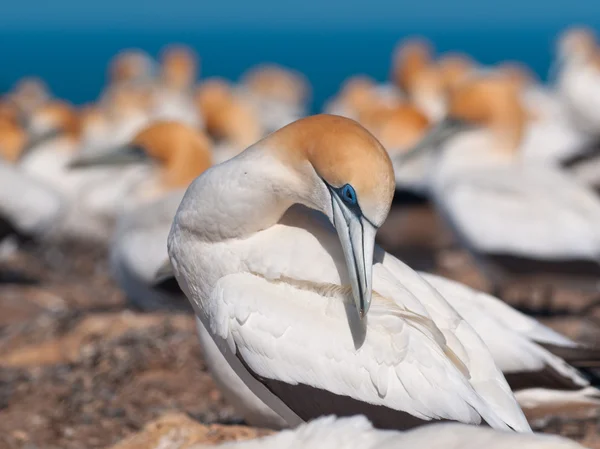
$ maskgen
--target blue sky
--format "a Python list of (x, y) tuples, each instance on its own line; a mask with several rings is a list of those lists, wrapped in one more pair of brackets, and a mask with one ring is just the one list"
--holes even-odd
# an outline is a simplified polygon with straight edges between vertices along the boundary
[(5, 29), (100, 29), (113, 28), (142, 30), (184, 28), (188, 29), (205, 28), (311, 28), (385, 27), (390, 28), (422, 24), (452, 27), (478, 27), (515, 25), (526, 26), (533, 24), (541, 25), (583, 22), (592, 17), (600, 18), (600, 2), (593, 0), (417, 0), (410, 1), (388, 0), (303, 0), (172, 0), (157, 2), (142, 0), (105, 0), (93, 1), (71, 0), (18, 0), (4, 2), (0, 15), (0, 28)]

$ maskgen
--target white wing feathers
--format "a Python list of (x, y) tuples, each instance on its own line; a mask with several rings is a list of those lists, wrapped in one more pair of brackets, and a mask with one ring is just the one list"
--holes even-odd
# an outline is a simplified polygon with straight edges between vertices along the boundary
[(540, 257), (572, 257), (596, 259), (600, 245), (600, 233), (596, 224), (600, 218), (600, 205), (591, 192), (573, 180), (564, 176), (556, 169), (535, 166), (535, 170), (522, 165), (519, 169), (503, 170), (499, 169), (478, 172), (447, 183), (442, 193), (444, 208), (454, 223), (475, 248), (486, 251), (513, 252), (520, 254), (534, 254)]
[(506, 429), (506, 423), (475, 392), (468, 381), (446, 355), (439, 331), (429, 318), (396, 307), (392, 301), (375, 300), (368, 318), (368, 330), (363, 344), (357, 351), (346, 317), (346, 306), (354, 312), (343, 288), (326, 298), (310, 290), (299, 290), (281, 282), (271, 282), (252, 274), (235, 274), (219, 279), (211, 299), (211, 331), (228, 342), (230, 349), (238, 352), (251, 369), (260, 376), (293, 384), (301, 383), (366, 402), (405, 411), (422, 419), (448, 419), (477, 424), (482, 416), (491, 426)]
[(419, 274), (403, 263), (389, 254), (384, 254), (383, 265), (392, 270), (397, 279), (401, 279), (403, 284), (409, 287), (410, 291), (417, 295), (435, 323), (440, 329), (446, 339), (448, 347), (457, 355), (467, 368), (471, 384), (480, 396), (484, 398), (505, 421), (515, 429), (527, 429), (529, 426), (525, 417), (515, 400), (510, 388), (501, 372), (497, 367), (493, 357), (484, 342), (469, 322), (465, 321), (446, 299)]
[(572, 341), (519, 312), (490, 295), (475, 291), (464, 285), (435, 275), (423, 273), (421, 275), (444, 296), (447, 300), (475, 330), (485, 343), (489, 349), (497, 366), (505, 373), (542, 370), (546, 366), (550, 366), (566, 378), (583, 387), (590, 383), (563, 360), (548, 351), (535, 342), (546, 342), (568, 347), (577, 346)]

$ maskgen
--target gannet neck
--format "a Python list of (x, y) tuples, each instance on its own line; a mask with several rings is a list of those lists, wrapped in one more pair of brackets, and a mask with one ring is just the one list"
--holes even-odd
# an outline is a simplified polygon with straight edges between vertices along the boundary
[(173, 225), (194, 235), (197, 239), (208, 242), (216, 242), (247, 237), (254, 233), (268, 228), (277, 223), (289, 207), (296, 202), (303, 202), (298, 192), (303, 190), (303, 184), (296, 173), (284, 164), (270, 152), (262, 150), (258, 145), (228, 161), (211, 168), (193, 182), (187, 190)]

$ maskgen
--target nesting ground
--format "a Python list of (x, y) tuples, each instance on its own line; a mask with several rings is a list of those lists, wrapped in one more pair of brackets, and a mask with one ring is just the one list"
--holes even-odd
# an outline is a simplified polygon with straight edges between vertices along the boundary
[[(123, 295), (109, 277), (105, 250), (64, 243), (59, 245), (25, 246), (0, 264), (0, 272), (4, 278), (29, 278), (30, 284), (0, 284), (0, 449), (86, 449), (114, 447), (120, 449), (153, 448), (160, 439), (162, 449), (185, 448), (197, 442), (253, 437), (266, 432), (239, 426), (242, 422), (233, 409), (225, 403), (205, 367), (192, 316), (174, 312), (144, 313), (129, 308)], [(425, 224), (428, 218), (419, 218), (419, 212), (408, 220), (393, 213), (380, 237), (386, 246), (413, 256), (418, 253), (418, 242), (447, 244), (444, 233), (434, 229), (427, 231)], [(541, 430), (565, 435), (583, 442), (586, 446), (600, 448), (600, 425), (597, 412), (574, 417), (551, 416), (537, 422)], [(415, 263), (432, 264), (438, 272), (478, 287), (487, 287), (464, 253), (447, 246), (428, 261), (421, 261), (415, 256)], [(600, 306), (596, 322), (592, 312), (586, 317), (557, 317), (544, 319), (546, 323), (576, 339), (593, 343), (600, 340)], [(411, 237), (409, 248), (393, 238), (405, 222), (423, 235)], [(533, 308), (537, 305), (528, 292), (518, 291), (515, 296), (517, 302), (529, 299)], [(579, 299), (565, 294), (562, 300), (576, 309)], [(201, 426), (215, 423), (227, 426)]]

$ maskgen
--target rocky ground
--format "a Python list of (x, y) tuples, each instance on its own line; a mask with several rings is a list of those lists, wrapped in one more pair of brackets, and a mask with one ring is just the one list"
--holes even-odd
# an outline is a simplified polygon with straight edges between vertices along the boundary
[[(0, 263), (0, 272), (5, 280), (19, 280), (20, 284), (0, 283), (0, 449), (152, 449), (185, 449), (197, 443), (207, 443), (265, 435), (267, 431), (245, 427), (233, 409), (226, 404), (207, 372), (196, 336), (194, 320), (188, 315), (174, 312), (144, 313), (131, 309), (122, 294), (110, 279), (104, 250), (70, 244), (38, 246), (28, 245)], [(600, 448), (600, 424), (596, 410), (577, 411), (577, 416), (552, 416), (536, 417), (536, 425), (543, 431), (562, 434), (582, 441), (586, 446)], [(418, 262), (433, 265), (437, 271), (480, 287), (487, 286), (466, 255), (456, 250), (446, 249)], [(600, 328), (594, 318), (596, 312), (592, 309), (586, 317), (547, 317), (547, 323), (574, 338), (591, 343), (600, 342)], [(414, 226), (414, 220), (392, 215), (389, 225), (398, 228), (407, 220), (422, 237), (411, 239), (412, 247), (407, 251), (418, 254), (416, 242), (432, 244), (423, 227)], [(394, 234), (389, 227), (382, 234), (383, 242), (392, 247), (400, 249), (402, 242), (388, 240)], [(447, 243), (440, 233), (433, 232), (441, 249)], [(567, 295), (565, 301), (570, 304), (578, 302)], [(520, 301), (525, 293), (515, 295)]]

